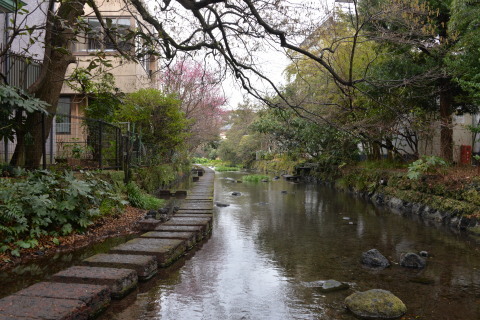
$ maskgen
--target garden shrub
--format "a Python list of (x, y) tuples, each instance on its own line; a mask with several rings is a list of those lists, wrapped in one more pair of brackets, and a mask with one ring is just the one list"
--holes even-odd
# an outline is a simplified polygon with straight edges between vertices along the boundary
[(270, 181), (268, 180), (270, 180), (269, 176), (263, 175), (256, 174), (252, 175), (247, 175), (242, 177), (243, 181), (250, 182), (258, 182), (264, 180)]
[(155, 197), (143, 191), (133, 182), (129, 182), (126, 187), (127, 191), (128, 199), (131, 205), (138, 208), (143, 209), (150, 210), (154, 210), (158, 209), (163, 206), (165, 201), (161, 199)]
[(40, 170), (31, 172), (21, 179), (0, 179), (0, 236), (3, 244), (0, 251), (11, 249), (13, 255), (18, 255), (18, 247), (26, 248), (35, 247), (38, 243), (36, 239), (45, 235), (57, 236), (70, 234), (74, 230), (82, 231), (90, 225), (100, 216), (118, 209), (127, 203), (115, 191), (111, 184), (88, 172), (82, 173), (82, 179), (77, 179), (71, 171), (62, 173)]

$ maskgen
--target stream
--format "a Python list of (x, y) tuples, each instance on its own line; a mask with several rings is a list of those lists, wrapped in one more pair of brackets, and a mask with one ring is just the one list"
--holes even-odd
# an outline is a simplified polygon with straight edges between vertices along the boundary
[[(231, 204), (227, 207), (215, 207), (213, 234), (199, 249), (180, 260), (172, 267), (165, 270), (153, 280), (140, 286), (136, 293), (112, 305), (100, 319), (305, 319), (356, 319), (344, 307), (344, 299), (353, 292), (377, 288), (391, 291), (406, 304), (408, 311), (403, 319), (470, 320), (480, 319), (480, 244), (474, 239), (439, 228), (425, 226), (421, 221), (400, 216), (374, 206), (361, 199), (317, 184), (294, 184), (283, 180), (254, 183), (250, 182), (236, 183), (225, 178), (241, 180), (242, 172), (216, 173), (215, 190), (215, 201)], [(360, 264), (361, 253), (375, 247), (392, 262), (392, 267), (381, 271), (371, 271)], [(417, 252), (428, 251), (427, 267), (422, 270), (406, 269), (398, 265), (400, 254), (411, 251)], [(331, 279), (350, 283), (350, 289), (326, 293), (314, 286), (317, 281)], [(240, 192), (241, 196), (232, 196), (233, 191)]]

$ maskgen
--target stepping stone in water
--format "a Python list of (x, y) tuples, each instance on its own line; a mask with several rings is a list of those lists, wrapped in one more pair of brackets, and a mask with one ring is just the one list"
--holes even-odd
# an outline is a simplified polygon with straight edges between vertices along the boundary
[(10, 295), (0, 300), (0, 319), (5, 320), (34, 319), (44, 319), (55, 320), (59, 319), (66, 320), (79, 320), (87, 319), (90, 315), (89, 310), (84, 302), (79, 300), (38, 297), (15, 295)]
[(85, 303), (88, 314), (93, 316), (98, 314), (110, 304), (111, 298), (110, 299), (111, 291), (107, 286), (103, 285), (83, 284), (71, 283), (40, 282), (15, 293), (14, 295), (19, 296), (50, 298), (60, 299), (79, 300)]
[(134, 270), (126, 269), (80, 266), (74, 266), (53, 275), (50, 280), (54, 282), (71, 283), (96, 284), (107, 285), (111, 291), (112, 298), (121, 298), (127, 294), (137, 286), (138, 280), (137, 274)]
[(196, 238), (196, 242), (202, 241), (203, 237), (203, 230), (202, 226), (185, 226), (165, 225), (163, 224), (158, 226), (155, 230), (156, 231), (162, 231), (183, 232), (192, 232), (194, 233)]
[(136, 271), (140, 281), (141, 280), (144, 281), (149, 279), (157, 273), (158, 269), (158, 264), (156, 258), (153, 256), (132, 255), (118, 254), (105, 254), (101, 253), (88, 258), (82, 261), (83, 265), (95, 267), (123, 268), (128, 269), (132, 269)]
[(186, 251), (186, 241), (177, 239), (159, 239), (137, 238), (115, 247), (110, 250), (111, 253), (138, 255), (145, 255), (156, 256), (159, 267), (166, 267), (172, 263)]
[(143, 220), (138, 221), (140, 230), (145, 231), (151, 231), (155, 229), (158, 225), (162, 223), (162, 221), (155, 219), (143, 219)]
[(187, 248), (192, 248), (196, 243), (196, 233), (194, 232), (186, 232), (164, 231), (151, 231), (140, 236), (143, 238), (148, 238), (169, 239), (176, 239), (185, 240)]
[(196, 226), (200, 225), (205, 227), (203, 231), (204, 233), (208, 233), (211, 229), (212, 227), (211, 218), (207, 218), (185, 217), (172, 217), (169, 221), (164, 224), (167, 225), (175, 225)]
[(196, 218), (194, 217), (207, 218), (213, 218), (213, 214), (194, 213), (193, 213), (178, 213), (173, 217), (191, 217)]

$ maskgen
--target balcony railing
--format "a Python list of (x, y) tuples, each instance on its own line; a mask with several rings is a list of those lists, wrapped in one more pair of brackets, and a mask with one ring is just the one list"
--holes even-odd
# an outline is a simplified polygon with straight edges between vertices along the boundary
[(9, 85), (21, 88), (22, 89), (26, 89), (37, 80), (40, 74), (41, 68), (41, 62), (37, 60), (18, 54), (10, 52), (0, 57), (0, 61), (1, 73), (6, 77), (0, 79), (0, 82), (6, 83)]

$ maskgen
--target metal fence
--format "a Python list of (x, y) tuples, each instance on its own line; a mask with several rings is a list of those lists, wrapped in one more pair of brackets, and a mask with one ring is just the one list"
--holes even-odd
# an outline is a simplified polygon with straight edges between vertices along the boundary
[[(63, 114), (53, 114), (53, 124), (47, 133), (45, 128), (49, 127), (46, 122), (52, 120), (49, 116), (42, 117), (40, 122), (35, 124), (39, 127), (46, 140), (42, 153), (41, 166), (45, 169), (52, 166), (63, 166), (75, 169), (107, 169), (124, 170), (126, 166), (145, 166), (151, 164), (152, 154), (152, 149), (143, 144), (139, 135), (123, 130), (119, 126), (99, 120)], [(28, 145), (21, 145), (16, 135), (12, 141), (6, 139), (0, 140), (0, 162), (10, 163), (16, 148), (28, 148)], [(21, 139), (23, 144), (27, 144), (29, 139)]]
[(4, 82), (9, 85), (21, 88), (22, 89), (27, 89), (39, 77), (41, 69), (41, 62), (34, 59), (10, 52), (5, 53), (7, 54), (0, 56), (0, 65), (1, 69), (0, 72), (6, 77), (1, 79), (0, 78), (0, 82)]

